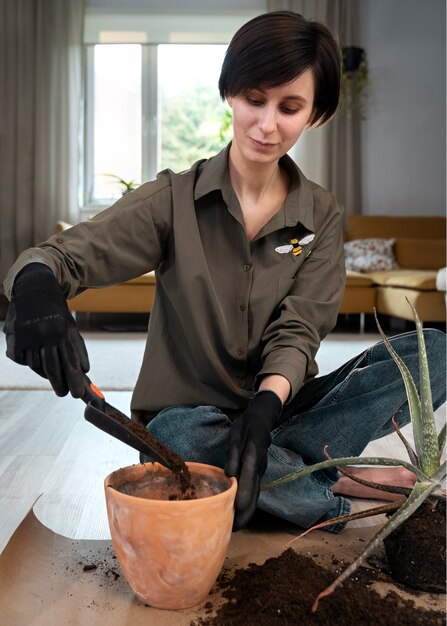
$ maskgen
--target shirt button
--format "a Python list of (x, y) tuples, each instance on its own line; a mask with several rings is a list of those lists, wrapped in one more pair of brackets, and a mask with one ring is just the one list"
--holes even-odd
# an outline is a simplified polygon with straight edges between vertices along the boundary
[(242, 356), (243, 354), (244, 356), (245, 352), (244, 348), (240, 347), (239, 349), (238, 347), (237, 354)]
[(247, 271), (250, 269), (250, 265), (246, 264), (243, 266), (243, 268), (246, 272)]
[(59, 236), (56, 240), (57, 243), (63, 243), (64, 241), (64, 239), (60, 237)]
[(242, 304), (243, 305), (239, 305), (241, 306), (239, 307), (241, 311), (245, 311), (246, 309), (246, 305)]

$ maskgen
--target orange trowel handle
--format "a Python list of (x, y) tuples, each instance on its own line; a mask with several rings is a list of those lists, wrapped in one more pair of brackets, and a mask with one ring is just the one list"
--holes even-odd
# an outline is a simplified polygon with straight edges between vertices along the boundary
[(105, 398), (103, 394), (98, 387), (95, 386), (89, 378), (85, 375), (85, 391), (82, 399), (87, 405), (89, 402), (96, 407), (103, 412), (105, 409)]

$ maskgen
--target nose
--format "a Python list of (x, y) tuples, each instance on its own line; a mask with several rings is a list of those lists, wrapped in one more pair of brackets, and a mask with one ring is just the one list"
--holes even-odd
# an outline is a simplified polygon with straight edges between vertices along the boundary
[(277, 117), (275, 107), (265, 106), (260, 111), (258, 122), (258, 128), (262, 131), (264, 135), (268, 135), (275, 131), (277, 127)]

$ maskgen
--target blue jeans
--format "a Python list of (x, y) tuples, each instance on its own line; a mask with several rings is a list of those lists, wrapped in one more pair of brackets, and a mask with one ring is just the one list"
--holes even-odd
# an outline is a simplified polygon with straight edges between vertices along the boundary
[[(393, 415), (400, 426), (407, 424), (410, 418), (404, 385), (399, 370), (381, 341), (329, 374), (309, 380), (283, 409), (280, 422), (272, 433), (272, 443), (268, 452), (268, 463), (263, 482), (270, 482), (305, 466), (324, 460), (323, 450), (326, 443), (332, 458), (360, 455), (369, 442), (394, 432), (391, 420)], [(159, 412), (146, 426), (154, 436), (169, 446), (184, 459), (224, 467), (226, 459), (227, 434), (232, 421), (221, 409), (211, 406), (170, 406)], [(351, 501), (341, 496), (333, 496), (332, 487), (338, 477), (336, 468), (317, 472), (279, 487), (261, 491), (258, 508), (305, 528), (322, 521), (351, 512)], [(434, 329), (424, 331), (429, 364), (434, 408), (438, 408), (445, 400), (446, 359), (445, 354), (445, 333)], [(419, 372), (417, 339), (415, 331), (392, 337), (391, 343), (412, 373), (415, 383), (419, 388)], [(327, 528), (333, 532), (340, 532), (345, 524), (335, 524)]]

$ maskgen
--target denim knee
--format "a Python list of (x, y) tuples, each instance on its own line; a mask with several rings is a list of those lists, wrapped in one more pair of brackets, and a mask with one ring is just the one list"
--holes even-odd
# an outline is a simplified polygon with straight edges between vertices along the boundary
[[(162, 410), (148, 423), (147, 428), (154, 437), (169, 447), (184, 460), (205, 463), (223, 467), (225, 463), (227, 433), (230, 421), (226, 415), (216, 407), (208, 406), (193, 407), (189, 406), (172, 406)], [(149, 460), (146, 456), (144, 460)]]

